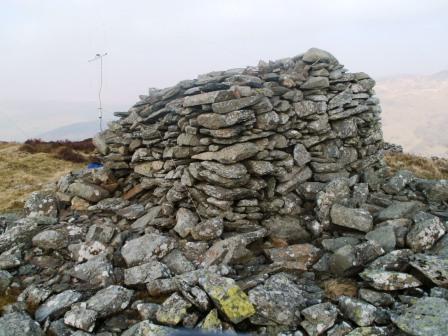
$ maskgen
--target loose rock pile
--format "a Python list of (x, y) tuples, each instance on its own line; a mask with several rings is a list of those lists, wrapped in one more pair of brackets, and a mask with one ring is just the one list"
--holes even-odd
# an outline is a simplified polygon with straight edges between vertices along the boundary
[(364, 73), (348, 73), (330, 53), (312, 48), (303, 55), (251, 67), (210, 73), (163, 90), (152, 90), (95, 139), (95, 143), (104, 160), (104, 168), (74, 172), (62, 178), (55, 189), (34, 193), (25, 205), (26, 218), (0, 217), (0, 293), (20, 293), (15, 303), (5, 306), (0, 322), (0, 335), (74, 335), (170, 335), (180, 328), (196, 328), (208, 331), (243, 332), (260, 335), (448, 335), (448, 249), (447, 220), (448, 181), (422, 180), (403, 170), (390, 177), (382, 159), (383, 147), (378, 100), (374, 95), (374, 81)]

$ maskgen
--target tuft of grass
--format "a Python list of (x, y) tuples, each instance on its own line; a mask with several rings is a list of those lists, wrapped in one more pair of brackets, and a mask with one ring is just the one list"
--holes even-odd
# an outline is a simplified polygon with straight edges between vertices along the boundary
[(392, 173), (402, 169), (408, 170), (414, 173), (417, 177), (429, 179), (448, 179), (448, 159), (436, 158), (428, 158), (416, 155), (405, 153), (386, 153), (385, 158), (386, 163), (390, 168)]
[(58, 178), (72, 170), (79, 169), (86, 165), (81, 163), (76, 163), (55, 158), (53, 153), (30, 153), (19, 150), (22, 145), (15, 143), (0, 143), (0, 212), (15, 211), (19, 211), (23, 208), (23, 204), (29, 193), (41, 189), (48, 183), (57, 181)]

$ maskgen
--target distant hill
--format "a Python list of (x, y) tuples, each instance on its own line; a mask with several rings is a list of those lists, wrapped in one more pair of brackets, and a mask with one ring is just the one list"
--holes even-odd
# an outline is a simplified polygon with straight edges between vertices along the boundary
[(384, 136), (387, 141), (403, 145), (404, 151), (427, 156), (433, 156), (448, 157), (448, 71), (442, 71), (435, 74), (426, 76), (412, 75), (406, 75), (386, 78), (377, 82), (376, 92), (380, 99), (383, 110), (383, 128)]
[[(75, 123), (56, 128), (38, 135), (36, 137), (47, 141), (51, 141), (69, 139), (67, 140), (77, 141), (89, 138), (92, 138), (95, 134), (99, 132), (99, 124), (98, 120), (93, 121)], [(103, 121), (103, 128), (107, 128), (107, 121)]]

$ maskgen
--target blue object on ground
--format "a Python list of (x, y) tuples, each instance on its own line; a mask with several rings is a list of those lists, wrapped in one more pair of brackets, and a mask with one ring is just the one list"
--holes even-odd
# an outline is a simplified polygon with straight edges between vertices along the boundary
[(90, 169), (95, 169), (102, 168), (103, 166), (103, 164), (98, 162), (92, 162), (88, 164), (87, 168)]

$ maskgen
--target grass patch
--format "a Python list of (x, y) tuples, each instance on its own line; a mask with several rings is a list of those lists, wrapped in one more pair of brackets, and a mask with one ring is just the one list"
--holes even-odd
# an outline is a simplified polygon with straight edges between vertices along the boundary
[(385, 160), (390, 169), (394, 173), (398, 170), (403, 169), (408, 170), (414, 173), (417, 177), (429, 179), (448, 179), (448, 159), (432, 158), (428, 158), (406, 153), (389, 153), (385, 155)]
[(9, 143), (0, 143), (0, 212), (15, 211), (20, 211), (23, 207), (23, 202), (31, 192), (42, 189), (48, 183), (57, 181), (58, 178), (72, 170), (78, 169), (85, 166), (85, 163), (76, 163), (59, 159), (54, 157), (54, 153), (30, 153), (19, 150), (21, 144)]

